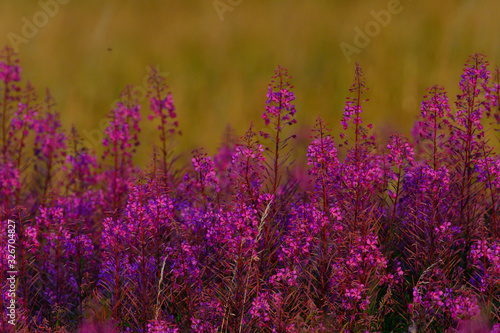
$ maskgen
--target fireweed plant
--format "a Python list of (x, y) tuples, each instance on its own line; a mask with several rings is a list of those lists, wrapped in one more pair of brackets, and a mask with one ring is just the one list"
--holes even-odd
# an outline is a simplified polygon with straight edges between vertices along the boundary
[[(141, 170), (132, 164), (141, 128), (141, 107), (133, 87), (127, 86), (110, 113), (101, 157), (84, 145), (76, 129), (67, 132), (61, 127), (57, 107), (48, 90), (42, 97), (30, 83), (22, 84), (18, 57), (7, 47), (0, 54), (0, 217), (2, 221), (0, 275), (2, 286), (0, 332), (469, 332), (500, 332), (500, 159), (491, 140), (497, 140), (500, 121), (500, 69), (490, 72), (484, 56), (476, 53), (466, 62), (455, 104), (450, 103), (444, 87), (429, 87), (410, 138), (396, 132), (384, 143), (362, 119), (366, 89), (362, 68), (357, 64), (341, 121), (342, 131), (337, 142), (324, 119), (317, 118), (306, 153), (308, 185), (296, 177), (289, 157), (294, 145), (295, 97), (286, 68), (278, 66), (269, 85), (262, 126), (251, 125), (239, 139), (228, 129), (218, 152), (212, 158), (201, 148), (192, 152), (190, 166), (179, 167), (172, 149), (180, 133), (173, 98), (163, 77), (152, 68), (148, 82), (149, 118), (158, 128), (158, 141), (147, 168)], [(16, 325), (8, 323), (8, 220), (15, 221), (16, 259)]]

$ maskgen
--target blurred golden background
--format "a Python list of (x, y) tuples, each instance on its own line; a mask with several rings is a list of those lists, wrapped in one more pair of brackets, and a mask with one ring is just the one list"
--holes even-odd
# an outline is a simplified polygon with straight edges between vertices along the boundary
[[(86, 133), (93, 133), (127, 83), (141, 88), (148, 73), (147, 66), (158, 65), (160, 72), (168, 73), (167, 80), (175, 102), (182, 132), (176, 151), (188, 151), (203, 145), (211, 155), (219, 145), (226, 126), (230, 123), (239, 137), (253, 120), (259, 130), (263, 125), (261, 118), (265, 105), (267, 86), (278, 64), (288, 68), (295, 89), (298, 127), (311, 128), (317, 116), (322, 116), (332, 127), (337, 138), (345, 100), (353, 78), (355, 61), (359, 62), (365, 73), (369, 102), (365, 107), (364, 122), (371, 122), (379, 133), (396, 130), (408, 134), (420, 109), (420, 102), (426, 88), (435, 84), (443, 85), (449, 92), (450, 102), (454, 103), (463, 66), (469, 55), (477, 52), (486, 54), (491, 70), (500, 62), (500, 6), (497, 0), (484, 1), (428, 0), (341, 1), (337, 0), (208, 0), (204, 1), (116, 0), (44, 0), (38, 1), (0, 1), (0, 45), (11, 45), (14, 35), (24, 38), (18, 46), (24, 81), (30, 79), (41, 93), (48, 86), (57, 101), (64, 127), (69, 130), (71, 123)], [(151, 154), (151, 145), (158, 137), (143, 108), (143, 154)], [(361, 45), (348, 61), (341, 47), (342, 42), (355, 47)], [(35, 33), (24, 26), (27, 22), (40, 25)], [(390, 10), (394, 11), (389, 18), (379, 13)], [(359, 32), (367, 34), (365, 38), (354, 39)]]

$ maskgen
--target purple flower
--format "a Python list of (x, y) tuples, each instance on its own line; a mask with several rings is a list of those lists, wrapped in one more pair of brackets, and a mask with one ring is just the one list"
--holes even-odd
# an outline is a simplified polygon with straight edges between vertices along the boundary
[(20, 77), (21, 69), (19, 65), (19, 60), (16, 53), (11, 48), (6, 46), (0, 53), (0, 81), (1, 81), (8, 85), (12, 82), (20, 82)]
[(268, 301), (269, 295), (266, 293), (261, 293), (256, 296), (252, 302), (251, 314), (253, 319), (257, 321), (259, 327), (264, 327), (265, 323), (270, 321), (270, 317), (269, 314), (270, 310), (270, 306)]
[(484, 112), (490, 113), (490, 105), (485, 97), (480, 95), (484, 92), (487, 94), (491, 91), (488, 86), (488, 82), (490, 78), (490, 73), (487, 69), (488, 63), (485, 59), (484, 55), (479, 54), (475, 54), (468, 59), (460, 83), (460, 87), (462, 94), (458, 95), (456, 104), (457, 106), (456, 121), (462, 126), (468, 130), (473, 131), (477, 130), (482, 131), (481, 119)]
[(389, 150), (388, 161), (390, 163), (398, 168), (402, 168), (405, 161), (409, 163), (413, 163), (414, 157), (414, 153), (413, 148), (406, 137), (401, 135), (397, 134), (395, 135), (391, 135), (391, 141), (388, 143), (387, 148)]
[[(354, 128), (354, 138), (352, 138), (356, 147), (363, 142), (366, 144), (371, 144), (373, 137), (368, 138), (368, 130), (362, 126), (362, 120), (360, 115), (363, 111), (362, 104), (368, 101), (368, 99), (363, 100), (361, 96), (368, 88), (365, 87), (365, 79), (361, 68), (357, 62), (356, 64), (355, 75), (353, 84), (349, 90), (355, 97), (347, 97), (342, 120), (341, 121), (344, 131), (350, 128)], [(371, 129), (373, 125), (369, 124), (367, 127)], [(346, 134), (342, 133), (341, 138)]]
[(124, 200), (133, 179), (134, 168), (132, 158), (139, 144), (138, 135), (140, 131), (139, 122), (141, 118), (140, 113), (140, 106), (137, 99), (136, 94), (131, 86), (127, 86), (121, 93), (120, 100), (115, 107), (108, 115), (110, 122), (105, 131), (106, 136), (102, 142), (105, 147), (102, 160), (106, 163), (104, 173), (102, 174), (103, 182), (111, 184), (108, 190), (111, 196), (110, 207), (113, 212)]

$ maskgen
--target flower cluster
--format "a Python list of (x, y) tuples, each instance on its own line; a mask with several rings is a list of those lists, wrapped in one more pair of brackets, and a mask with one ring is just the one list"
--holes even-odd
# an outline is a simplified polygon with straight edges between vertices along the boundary
[(294, 117), (296, 112), (295, 105), (291, 103), (295, 100), (295, 95), (291, 90), (293, 87), (286, 80), (290, 78), (285, 68), (278, 66), (273, 77), (272, 83), (269, 85), (268, 89), (266, 105), (266, 110), (262, 116), (266, 125), (272, 124), (274, 129), (278, 132), (286, 125), (291, 125), (297, 123)]
[(0, 80), (6, 85), (8, 85), (12, 82), (19, 82), (21, 79), (20, 75), (21, 69), (19, 65), (19, 59), (15, 55), (11, 48), (6, 47), (0, 55)]

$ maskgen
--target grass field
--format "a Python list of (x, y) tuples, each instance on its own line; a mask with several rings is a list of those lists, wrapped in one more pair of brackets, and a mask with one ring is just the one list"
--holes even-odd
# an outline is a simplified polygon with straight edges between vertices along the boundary
[[(91, 0), (83, 2), (72, 1), (61, 5), (33, 37), (18, 46), (23, 68), (36, 87), (49, 87), (58, 102), (63, 124), (67, 129), (73, 121), (81, 131), (99, 128), (99, 123), (127, 83), (141, 87), (147, 74), (146, 66), (155, 64), (166, 74), (176, 104), (183, 136), (178, 147), (179, 152), (203, 146), (212, 154), (220, 142), (220, 133), (231, 123), (238, 135), (242, 134), (251, 121), (258, 121), (264, 109), (269, 75), (279, 63), (289, 69), (296, 92), (298, 126), (311, 128), (318, 113), (337, 130), (343, 109), (344, 97), (351, 82), (356, 60), (364, 68), (371, 101), (366, 107), (366, 120), (373, 123), (378, 132), (397, 130), (408, 133), (419, 108), (426, 87), (436, 84), (445, 85), (453, 102), (457, 91), (458, 73), (469, 55), (476, 52), (485, 53), (493, 65), (500, 64), (500, 7), (496, 1), (399, 1), (398, 10), (363, 49), (348, 62), (339, 45), (343, 42), (353, 45), (357, 27), (363, 31), (368, 23), (375, 21), (372, 12), (386, 10), (392, 1), (233, 1), (234, 6), (219, 17), (214, 1), (101, 1)], [(23, 37), (22, 27), (42, 10), (44, 1), (6, 1), (0, 2), (0, 45), (11, 44), (12, 33)], [(144, 135), (144, 143), (151, 141)]]

